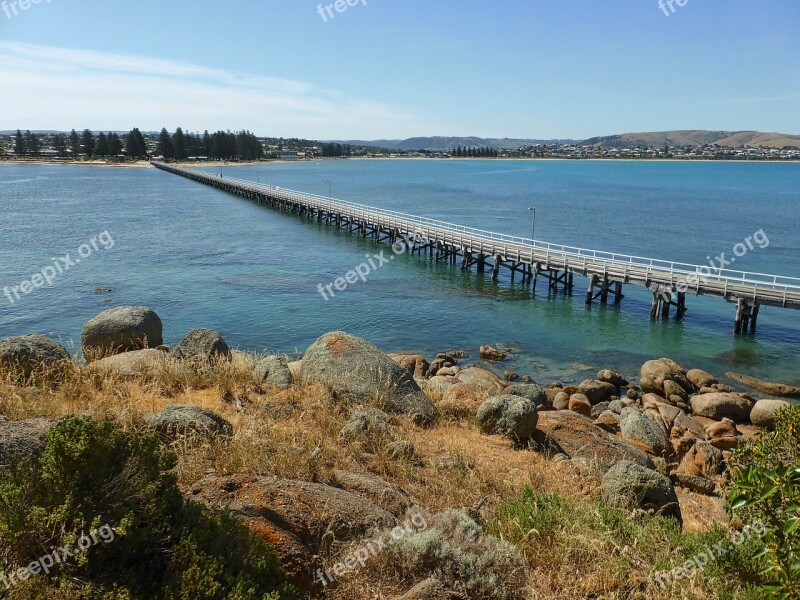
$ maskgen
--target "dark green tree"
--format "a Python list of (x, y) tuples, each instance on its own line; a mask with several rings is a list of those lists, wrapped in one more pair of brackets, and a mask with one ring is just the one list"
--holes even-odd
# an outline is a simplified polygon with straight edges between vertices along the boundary
[(81, 138), (83, 149), (84, 154), (88, 157), (94, 156), (95, 148), (95, 139), (93, 134), (90, 129), (85, 129), (82, 134)]
[(108, 156), (109, 152), (108, 141), (106, 134), (102, 132), (98, 135), (96, 143), (95, 154), (102, 157)]
[(208, 130), (205, 130), (203, 136), (202, 144), (203, 146), (203, 154), (208, 158), (210, 158), (212, 153), (212, 140)]
[(25, 138), (19, 129), (18, 129), (15, 136), (15, 153), (17, 157), (24, 156), (27, 152), (27, 148)]
[(28, 130), (25, 135), (25, 140), (27, 155), (32, 156), (39, 156), (41, 148), (41, 143), (38, 136), (32, 133)]
[(81, 146), (80, 137), (78, 133), (72, 128), (69, 138), (69, 148), (71, 152), (73, 158), (77, 158), (81, 152)]
[(53, 147), (58, 153), (59, 157), (63, 157), (67, 156), (67, 141), (64, 135), (60, 134), (56, 134), (53, 138)]
[(122, 151), (122, 143), (120, 138), (118, 134), (109, 132), (108, 137), (108, 154), (113, 157), (120, 155)]
[(187, 151), (186, 138), (181, 128), (178, 127), (172, 137), (172, 145), (174, 157), (179, 160), (183, 160), (188, 156)]
[(159, 135), (157, 146), (156, 153), (162, 156), (166, 159), (170, 159), (175, 157), (175, 155), (171, 137), (166, 128), (163, 127)]
[(133, 128), (126, 138), (125, 148), (128, 156), (134, 158), (140, 159), (141, 158), (146, 158), (148, 153), (146, 144), (143, 136), (138, 128)]

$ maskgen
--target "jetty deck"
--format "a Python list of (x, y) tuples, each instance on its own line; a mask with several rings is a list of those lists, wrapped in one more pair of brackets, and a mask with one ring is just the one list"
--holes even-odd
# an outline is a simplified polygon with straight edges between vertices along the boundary
[(734, 333), (755, 333), (760, 306), (800, 309), (800, 278), (716, 268), (712, 267), (561, 245), (513, 236), (307, 193), (158, 162), (153, 162), (157, 168), (275, 208), (297, 214), (381, 242), (407, 244), (410, 253), (426, 253), (440, 262), (459, 264), (464, 271), (474, 267), (480, 273), (490, 272), (495, 281), (501, 269), (510, 270), (512, 281), (518, 274), (524, 282), (535, 287), (539, 278), (546, 279), (551, 290), (573, 291), (575, 273), (589, 279), (585, 299), (588, 305), (595, 301), (620, 303), (623, 297), (623, 285), (645, 286), (652, 294), (651, 319), (666, 319), (674, 306), (678, 317), (686, 310), (686, 295), (703, 295), (722, 299), (736, 306)]

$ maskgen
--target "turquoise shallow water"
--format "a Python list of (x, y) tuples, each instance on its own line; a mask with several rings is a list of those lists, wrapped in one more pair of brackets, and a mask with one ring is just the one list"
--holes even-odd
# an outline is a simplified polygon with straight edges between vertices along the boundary
[[(0, 287), (17, 285), (68, 252), (75, 258), (81, 245), (106, 230), (114, 240), (113, 248), (102, 246), (53, 280), (52, 286), (38, 288), (13, 303), (0, 295), (0, 336), (37, 332), (78, 343), (82, 323), (108, 306), (129, 304), (153, 306), (164, 320), (166, 343), (176, 343), (190, 328), (216, 327), (231, 344), (249, 350), (301, 351), (323, 332), (340, 328), (364, 336), (386, 350), (415, 350), (429, 353), (460, 347), (474, 351), (483, 343), (506, 344), (520, 352), (504, 366), (546, 382), (553, 378), (580, 380), (586, 372), (609, 365), (634, 375), (644, 359), (664, 356), (720, 374), (732, 370), (800, 384), (800, 311), (762, 308), (757, 336), (737, 339), (731, 334), (734, 307), (718, 299), (688, 297), (688, 311), (682, 321), (650, 323), (647, 290), (629, 285), (622, 306), (583, 306), (584, 281), (579, 277), (574, 297), (549, 297), (542, 283), (537, 293), (503, 279), (497, 285), (454, 267), (434, 265), (403, 254), (326, 303), (316, 285), (330, 282), (385, 247), (280, 213), (157, 170), (67, 166), (0, 165)], [(770, 244), (738, 258), (734, 268), (800, 277), (800, 168), (799, 164), (551, 161), (351, 161), (212, 168), (208, 170), (312, 192), (336, 197), (521, 236), (530, 236), (530, 205), (537, 206), (536, 237), (542, 240), (700, 264), (762, 229)], [(113, 288), (109, 294), (94, 294), (95, 288)]]

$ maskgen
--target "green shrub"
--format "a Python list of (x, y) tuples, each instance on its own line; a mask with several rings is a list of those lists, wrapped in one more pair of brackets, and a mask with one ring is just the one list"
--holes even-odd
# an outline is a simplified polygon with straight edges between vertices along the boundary
[(389, 563), (405, 577), (419, 579), (433, 575), (452, 588), (462, 590), (468, 598), (483, 599), (512, 600), (524, 597), (522, 588), (524, 565), (518, 549), (511, 544), (485, 534), (482, 528), (473, 519), (463, 512), (453, 509), (449, 509), (430, 518), (426, 529), (406, 535), (387, 549)]
[(775, 431), (762, 433), (759, 437), (737, 448), (729, 462), (732, 482), (728, 496), (730, 511), (739, 513), (745, 522), (761, 521), (768, 530), (754, 557), (767, 563), (762, 573), (768, 581), (762, 586), (766, 592), (778, 598), (800, 598), (800, 405), (780, 410), (776, 417)]
[[(41, 588), (44, 580), (51, 589), (57, 588), (69, 598), (98, 598), (120, 600), (206, 598), (237, 600), (291, 597), (291, 590), (284, 584), (276, 553), (231, 515), (203, 507), (182, 498), (171, 470), (176, 464), (174, 453), (163, 450), (155, 434), (125, 433), (112, 423), (70, 417), (48, 430), (45, 449), (32, 460), (19, 460), (0, 471), (0, 536), (7, 568), (26, 564), (49, 553), (53, 547), (75, 547), (79, 536), (107, 525), (113, 530), (113, 540), (95, 545), (54, 567), (47, 577), (35, 577), (20, 585), (18, 590)], [(41, 592), (37, 597), (50, 597)]]

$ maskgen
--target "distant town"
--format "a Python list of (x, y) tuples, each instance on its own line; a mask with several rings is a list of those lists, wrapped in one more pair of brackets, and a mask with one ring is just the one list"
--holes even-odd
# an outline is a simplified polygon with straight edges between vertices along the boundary
[(91, 161), (122, 163), (134, 160), (221, 161), (315, 160), (322, 158), (418, 158), (455, 159), (468, 158), (527, 159), (725, 160), (774, 161), (800, 161), (800, 146), (769, 147), (744, 145), (736, 147), (717, 144), (667, 144), (657, 147), (641, 144), (620, 147), (619, 143), (610, 147), (601, 143), (563, 142), (527, 144), (506, 148), (495, 145), (462, 145), (441, 149), (394, 149), (371, 145), (316, 141), (296, 138), (259, 137), (248, 131), (204, 133), (183, 132), (179, 127), (173, 134), (164, 129), (159, 132), (141, 132), (136, 127), (128, 132), (96, 132), (86, 129), (80, 132), (41, 132), (21, 131), (0, 133), (0, 160), (24, 160), (60, 162)]

